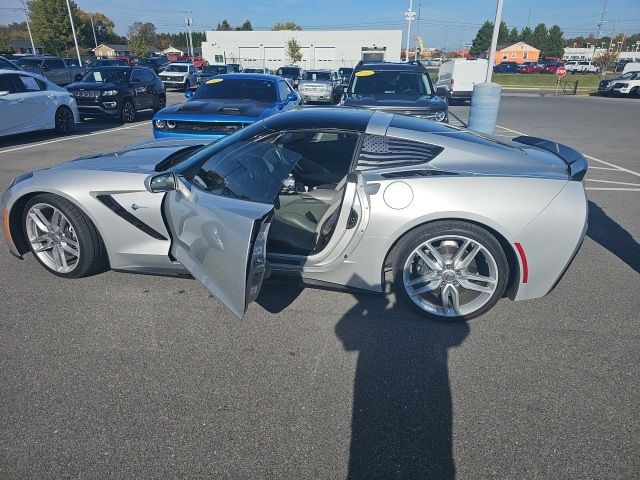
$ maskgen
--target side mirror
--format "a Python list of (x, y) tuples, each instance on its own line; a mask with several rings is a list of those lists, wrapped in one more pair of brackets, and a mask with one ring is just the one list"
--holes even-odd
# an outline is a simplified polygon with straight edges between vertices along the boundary
[(296, 93), (292, 92), (290, 92), (287, 96), (286, 101), (289, 102), (293, 102), (298, 101), (298, 96)]
[(185, 98), (188, 98), (186, 99), (191, 100), (193, 96), (193, 92), (191, 91), (186, 91), (184, 94)]
[(443, 98), (446, 98), (448, 94), (448, 89), (445, 87), (437, 87), (436, 91), (436, 95)]
[(177, 183), (175, 175), (172, 171), (167, 173), (164, 173), (153, 176), (150, 176), (145, 179), (145, 186), (148, 191), (152, 193), (157, 193), (173, 191), (177, 188)]

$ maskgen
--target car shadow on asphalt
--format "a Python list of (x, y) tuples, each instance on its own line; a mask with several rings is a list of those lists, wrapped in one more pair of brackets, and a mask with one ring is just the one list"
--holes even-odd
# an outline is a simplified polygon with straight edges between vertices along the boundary
[[(336, 323), (335, 333), (346, 351), (358, 351), (358, 358), (354, 384), (348, 478), (352, 480), (369, 478), (424, 478), (455, 479), (455, 465), (452, 448), (452, 398), (448, 370), (448, 351), (464, 342), (470, 330), (467, 323), (447, 324), (424, 320), (403, 302), (395, 302), (392, 296), (354, 294), (357, 303)], [(292, 303), (302, 291), (301, 287), (288, 288), (281, 282), (266, 282), (258, 301), (266, 310), (276, 313)]]
[(635, 272), (640, 273), (640, 245), (626, 229), (609, 217), (603, 209), (594, 202), (589, 201), (589, 222), (587, 232), (587, 236), (596, 242), (616, 256), (634, 270)]
[[(0, 137), (0, 148), (15, 147), (46, 141), (66, 138), (67, 136), (61, 134), (52, 129), (24, 133)], [(126, 124), (117, 119), (105, 118), (89, 118), (78, 123), (72, 132), (68, 137), (79, 136), (120, 127), (125, 127), (133, 124)], [(154, 114), (150, 109), (137, 113), (135, 118), (134, 123), (151, 120)]]

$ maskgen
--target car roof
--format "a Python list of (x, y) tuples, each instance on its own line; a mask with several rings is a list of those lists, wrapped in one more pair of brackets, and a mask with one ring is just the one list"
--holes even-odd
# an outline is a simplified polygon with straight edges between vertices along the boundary
[(239, 73), (230, 73), (226, 74), (222, 74), (216, 75), (216, 78), (233, 79), (243, 80), (252, 79), (257, 80), (272, 81), (276, 82), (283, 79), (280, 77), (275, 75), (267, 74), (261, 74), (257, 73), (253, 74)]
[(288, 129), (295, 130), (314, 128), (312, 129), (347, 130), (364, 132), (374, 111), (374, 110), (343, 107), (319, 107), (313, 108), (297, 109), (271, 116), (264, 120), (265, 124), (269, 129), (278, 130)]
[(193, 65), (191, 62), (171, 62), (170, 65), (182, 65), (186, 66)]
[(407, 63), (403, 62), (361, 62), (355, 67), (355, 71), (367, 70), (382, 71), (406, 71), (423, 73), (426, 72), (425, 66), (420, 63), (412, 62)]

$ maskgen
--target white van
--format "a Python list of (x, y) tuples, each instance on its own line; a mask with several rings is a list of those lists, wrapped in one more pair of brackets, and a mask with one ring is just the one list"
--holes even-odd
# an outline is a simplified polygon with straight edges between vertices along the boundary
[(636, 72), (640, 71), (640, 62), (627, 62), (624, 67), (622, 74), (632, 71), (632, 72)]
[(445, 97), (450, 104), (460, 101), (463, 102), (471, 99), (474, 85), (485, 81), (488, 67), (488, 60), (484, 59), (473, 59), (457, 58), (443, 63), (439, 69), (437, 81), (435, 87), (438, 95)]

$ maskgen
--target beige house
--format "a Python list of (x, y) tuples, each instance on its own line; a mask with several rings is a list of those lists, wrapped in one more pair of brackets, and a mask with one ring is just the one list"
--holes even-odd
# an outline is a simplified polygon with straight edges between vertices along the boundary
[(496, 49), (495, 58), (495, 63), (498, 64), (502, 62), (507, 62), (507, 61), (520, 63), (527, 62), (537, 62), (540, 55), (540, 50), (533, 47), (523, 42), (517, 42), (513, 43), (498, 45)]
[(101, 44), (92, 50), (96, 57), (107, 57), (126, 56), (130, 56), (131, 52), (128, 45), (114, 44)]

